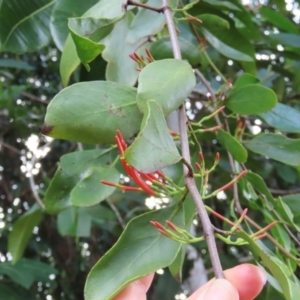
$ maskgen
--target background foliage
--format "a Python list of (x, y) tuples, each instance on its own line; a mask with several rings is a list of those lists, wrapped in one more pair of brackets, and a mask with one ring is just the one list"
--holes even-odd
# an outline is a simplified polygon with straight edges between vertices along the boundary
[[(194, 217), (187, 219), (164, 199), (154, 199), (142, 193), (122, 192), (99, 184), (100, 180), (118, 181), (123, 170), (116, 157), (117, 151), (102, 144), (113, 143), (116, 129), (123, 129), (126, 140), (139, 130), (143, 119), (140, 111), (149, 116), (149, 121), (144, 121), (139, 141), (149, 133), (147, 124), (151, 123), (151, 113), (166, 115), (177, 107), (191, 90), (186, 106), (189, 119), (196, 122), (210, 113), (210, 103), (206, 88), (198, 79), (196, 88), (184, 61), (179, 67), (170, 60), (173, 54), (163, 14), (130, 6), (127, 13), (122, 12), (121, 0), (38, 0), (2, 0), (0, 4), (0, 216), (1, 239), (0, 244), (0, 299), (83, 299), (84, 285), (88, 274), (97, 261), (115, 244), (127, 223), (143, 213), (148, 213), (130, 223), (127, 232), (109, 254), (125, 269), (136, 253), (141, 253), (156, 232), (148, 223), (154, 218), (163, 223), (167, 219), (175, 220), (177, 225), (188, 226)], [(265, 266), (281, 269), (278, 279), (281, 287), (271, 279), (259, 299), (295, 299), (299, 286), (299, 262), (300, 170), (300, 62), (299, 1), (230, 1), (204, 0), (193, 6), (187, 13), (202, 20), (202, 24), (179, 19), (184, 17), (181, 12), (175, 13), (182, 56), (194, 68), (199, 68), (217, 94), (219, 101), (226, 105), (226, 113), (229, 127), (216, 133), (197, 132), (208, 167), (212, 166), (217, 150), (221, 157), (219, 165), (210, 177), (210, 190), (214, 190), (230, 181), (232, 172), (227, 156), (227, 150), (231, 153), (237, 165), (244, 163), (251, 172), (238, 182), (241, 205), (250, 209), (248, 215), (262, 227), (275, 220), (282, 221), (269, 232), (288, 253), (297, 257), (297, 261), (286, 256), (268, 239), (250, 247), (234, 247), (218, 241), (218, 248), (223, 267), (228, 268), (245, 261), (252, 262), (262, 260)], [(170, 265), (179, 251), (177, 259), (162, 275), (158, 275), (149, 293), (149, 299), (171, 299), (191, 286), (179, 284), (171, 275), (179, 276), (183, 253), (176, 242), (158, 236), (167, 250), (164, 254), (154, 246), (151, 250), (154, 257), (161, 257), (157, 269)], [(103, 88), (115, 105), (128, 101), (128, 115), (132, 116), (128, 127), (108, 118), (109, 106), (92, 119), (83, 115), (95, 111), (96, 97), (103, 97), (95, 87), (95, 80), (109, 80), (117, 83), (103, 82)], [(231, 189), (205, 202), (214, 210), (231, 219), (236, 216), (231, 205), (233, 196)], [(140, 74), (136, 69), (138, 64), (128, 56), (135, 51), (145, 56), (145, 47), (149, 48), (156, 62), (147, 66)], [(205, 241), (194, 245), (210, 278), (212, 274)], [(126, 157), (130, 163), (140, 169), (152, 171), (148, 161), (127, 152)], [(129, 232), (135, 237), (144, 236), (145, 242), (124, 253), (124, 243), (131, 239)], [(180, 163), (164, 170), (177, 183), (182, 180)], [(183, 281), (191, 278), (190, 271), (193, 267), (193, 260), (185, 260), (182, 270)], [(160, 84), (179, 68), (182, 76), (160, 89)], [(246, 126), (241, 140), (238, 120), (233, 113), (240, 114)], [(138, 265), (130, 269), (133, 277), (148, 271)], [(211, 221), (219, 228), (228, 229), (227, 225), (212, 216)], [(174, 148), (167, 165), (179, 161), (178, 154)], [(49, 139), (40, 134), (42, 127), (44, 133), (69, 140)], [(112, 292), (124, 284), (122, 280), (109, 285)], [(163, 134), (159, 149), (170, 149)], [(182, 6), (190, 1), (171, 1), (171, 7)], [(185, 203), (185, 211), (194, 211), (189, 197)], [(161, 0), (149, 0), (147, 4), (160, 8)], [(261, 248), (270, 256), (257, 258), (253, 253), (258, 255)], [(143, 106), (145, 97), (156, 100), (148, 103), (150, 108)], [(99, 281), (105, 275), (109, 277), (115, 272), (113, 268), (111, 273), (96, 275)], [(215, 122), (211, 120), (205, 123), (206, 127), (216, 126)], [(60, 104), (65, 92), (70, 101)], [(106, 128), (97, 121), (107, 118)], [(201, 228), (195, 227), (195, 233), (201, 236)], [(39, 199), (44, 203), (45, 209), (40, 208)], [(131, 145), (134, 150), (139, 147), (136, 142)], [(50, 102), (48, 113), (43, 127), (47, 107)], [(52, 132), (49, 124), (58, 129)], [(172, 97), (172, 104), (164, 102)], [(135, 88), (139, 74), (139, 86)], [(228, 91), (231, 82), (234, 89)]]

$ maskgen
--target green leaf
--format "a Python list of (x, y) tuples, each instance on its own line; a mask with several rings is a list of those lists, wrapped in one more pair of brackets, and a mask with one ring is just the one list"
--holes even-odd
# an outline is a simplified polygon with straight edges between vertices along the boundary
[[(108, 169), (112, 160), (109, 158), (110, 149), (105, 150), (88, 150), (71, 153), (62, 156), (57, 170), (53, 178), (50, 183), (45, 195), (44, 200), (47, 212), (50, 213), (56, 213), (70, 206), (70, 194), (74, 187), (83, 179), (92, 167), (97, 166), (107, 166)], [(100, 190), (105, 185), (101, 185), (98, 181), (98, 186)], [(110, 193), (114, 193), (114, 188), (110, 186)], [(104, 200), (99, 197), (99, 201)]]
[(38, 205), (34, 205), (31, 209), (18, 218), (17, 221), (13, 224), (13, 228), (8, 237), (8, 250), (11, 254), (13, 258), (11, 263), (15, 264), (22, 256), (26, 247), (28, 242), (32, 235), (34, 227), (38, 226), (42, 218), (43, 213)]
[[(183, 59), (188, 61), (193, 67), (200, 65), (201, 61), (201, 54), (200, 50), (197, 46), (186, 40), (180, 37), (178, 39), (182, 56)], [(151, 44), (150, 49), (150, 51), (152, 55), (155, 60), (160, 60), (174, 57), (172, 45), (170, 39), (170, 38), (165, 37), (167, 38), (162, 38)]]
[(270, 111), (259, 115), (265, 122), (271, 126), (283, 131), (288, 132), (296, 133), (300, 133), (300, 113), (299, 111), (295, 109), (290, 107), (290, 106), (279, 103)]
[(215, 15), (208, 15), (204, 17), (200, 15), (200, 17), (204, 19), (202, 24), (198, 24), (198, 23), (194, 25), (197, 31), (204, 36), (209, 43), (219, 52), (225, 56), (235, 60), (242, 61), (251, 62), (255, 60), (255, 53), (254, 48), (250, 41), (242, 35), (234, 28), (230, 28), (227, 21)]
[(57, 228), (59, 233), (63, 236), (69, 235), (70, 236), (85, 237), (89, 237), (91, 228), (92, 217), (85, 209), (72, 206), (60, 212), (57, 217)]
[(259, 9), (259, 12), (265, 19), (278, 28), (287, 32), (296, 34), (300, 32), (298, 26), (291, 21), (281, 13), (278, 12), (273, 9), (269, 9), (263, 6)]
[(241, 163), (243, 163), (247, 161), (247, 159), (248, 155), (246, 150), (240, 142), (234, 137), (230, 134), (223, 130), (218, 130), (216, 136), (216, 137), (218, 141), (227, 151), (231, 153), (234, 159)]
[[(8, 285), (7, 283), (0, 283), (0, 299), (11, 300), (22, 300), (28, 295), (24, 295), (24, 290), (14, 288), (16, 287), (12, 285)], [(29, 299), (28, 297), (27, 299)]]
[(164, 60), (156, 61), (147, 65), (140, 73), (137, 97), (137, 103), (141, 111), (144, 111), (147, 100), (154, 99), (158, 102), (164, 114), (167, 115), (179, 107), (190, 93), (196, 84), (195, 76), (191, 67), (187, 62), (181, 60), (171, 59), (166, 59)]
[[(68, 83), (71, 75), (77, 68), (80, 64), (80, 60), (77, 54), (75, 45), (70, 35), (69, 35), (64, 46), (60, 63), (60, 74), (62, 78), (62, 82), (65, 87)], [(87, 17), (99, 19), (104, 18), (108, 19), (112, 19), (120, 17), (123, 13), (122, 8), (122, 0), (102, 0), (97, 3), (82, 15), (82, 17)]]
[(100, 259), (92, 269), (88, 276), (85, 287), (85, 299), (93, 300), (104, 299), (110, 299), (114, 296), (129, 283), (139, 278), (171, 264), (175, 258), (181, 246), (180, 244), (160, 234), (157, 229), (150, 225), (150, 221), (157, 221), (163, 223), (168, 219), (178, 226), (183, 226), (183, 212), (180, 206), (175, 205), (167, 208), (143, 214), (133, 219), (129, 222), (117, 243)]
[(300, 287), (294, 284), (292, 280), (288, 278), (293, 275), (288, 269), (286, 265), (283, 264), (278, 258), (271, 254), (264, 251), (257, 243), (253, 241), (249, 235), (242, 231), (239, 231), (235, 234), (240, 237), (249, 243), (249, 247), (252, 253), (257, 257), (259, 257), (263, 264), (274, 277), (278, 282), (281, 288), (286, 300), (297, 300), (299, 296), (300, 291)]
[(260, 80), (256, 77), (248, 73), (244, 73), (238, 77), (234, 84), (233, 89), (238, 89), (251, 84), (256, 84), (260, 82)]
[(69, 235), (70, 236), (76, 236), (76, 226), (77, 214), (78, 208), (73, 206), (72, 206), (58, 213), (57, 218), (57, 228), (60, 235), (65, 236)]
[[(210, 14), (201, 14), (197, 16), (202, 22), (202, 26), (208, 29), (212, 30), (216, 30), (229, 29), (230, 27), (230, 25), (228, 21), (216, 15)], [(198, 26), (201, 26), (199, 23)]]
[(55, 2), (52, 12), (51, 17), (50, 28), (53, 39), (58, 49), (62, 52), (64, 45), (69, 33), (68, 26), (68, 18), (80, 17), (84, 13), (92, 6), (99, 2), (98, 0), (84, 0), (86, 1), (78, 0), (60, 0)]
[(105, 19), (83, 18), (70, 18), (68, 24), (73, 40), (75, 44), (78, 56), (89, 72), (88, 62), (89, 63), (92, 61), (104, 50), (105, 46), (104, 44), (100, 42), (103, 38), (107, 36), (113, 29), (114, 24), (117, 19)]
[(281, 197), (280, 197), (276, 199), (276, 204), (274, 208), (275, 208), (276, 212), (280, 214), (280, 215), (288, 225), (292, 227), (299, 232), (300, 232), (300, 228), (294, 221), (294, 216), (298, 215), (297, 214), (296, 212), (292, 211), (288, 204), (283, 201)]
[(119, 21), (115, 25), (113, 30), (110, 35), (105, 38), (102, 42), (107, 46), (102, 53), (102, 56), (105, 61), (107, 61), (106, 75), (106, 79), (110, 81), (114, 81), (133, 86), (136, 82), (138, 76), (138, 72), (136, 70), (137, 66), (136, 62), (132, 60), (128, 55), (136, 51), (146, 40), (146, 38), (139, 40), (135, 43), (130, 43), (126, 40), (129, 33), (131, 23), (133, 19), (133, 15), (131, 12), (127, 12), (125, 16)]
[(67, 86), (70, 79), (71, 74), (75, 71), (80, 64), (80, 60), (78, 56), (76, 51), (76, 47), (71, 36), (72, 35), (69, 35), (64, 45), (64, 46), (60, 62), (60, 74), (62, 81), (63, 86)]
[(245, 179), (252, 184), (253, 188), (265, 196), (270, 203), (274, 204), (275, 201), (273, 197), (265, 183), (261, 176), (260, 176), (257, 174), (250, 171), (248, 171), (248, 173), (244, 176), (244, 180)]
[(300, 193), (296, 194), (286, 195), (282, 197), (282, 201), (289, 207), (292, 212), (294, 216), (300, 216)]
[[(147, 9), (141, 8), (137, 13), (134, 18), (130, 26), (129, 33), (128, 31), (127, 41), (129, 44), (133, 44), (137, 42), (142, 38), (148, 36), (152, 36), (156, 34), (163, 29), (166, 21), (165, 20), (164, 14), (159, 14), (156, 12)], [(161, 0), (148, 0), (147, 5), (160, 8), (162, 4)]]
[(296, 166), (300, 166), (300, 139), (291, 139), (279, 134), (262, 134), (249, 141), (245, 142), (245, 146), (249, 149), (254, 152), (273, 159), (284, 163), (288, 165)]
[(21, 1), (15, 0), (2, 0), (0, 6), (0, 17), (1, 21), (0, 26), (0, 52), (5, 51), (9, 51), (18, 54), (35, 51), (47, 45), (50, 41), (50, 37), (49, 24), (52, 7), (56, 0), (25, 0)]
[(7, 58), (5, 59), (0, 59), (0, 67), (3, 68), (14, 68), (16, 69), (29, 71), (34, 70), (34, 67), (30, 65), (26, 62), (13, 59), (9, 59)]
[(70, 198), (71, 203), (76, 206), (91, 206), (96, 204), (105, 199), (112, 194), (114, 188), (100, 183), (100, 180), (106, 180), (112, 182), (118, 182), (120, 178), (120, 175), (113, 165), (110, 168), (106, 167), (98, 166), (100, 167), (92, 166), (86, 170), (81, 179), (74, 188), (71, 193)]
[(284, 46), (299, 48), (300, 48), (300, 35), (285, 33), (279, 33), (277, 34), (270, 34), (269, 33), (268, 38), (277, 43), (279, 43)]
[(160, 107), (155, 100), (150, 100), (145, 107), (144, 116), (139, 135), (135, 140), (130, 147), (128, 147), (125, 153), (126, 161), (138, 170), (142, 172), (149, 173), (176, 163), (181, 159), (177, 148), (169, 132), (164, 116)]
[(232, 3), (228, 1), (212, 0), (203, 0), (204, 3), (207, 3), (215, 7), (219, 7), (224, 9), (237, 10), (237, 11), (240, 10), (239, 7)]
[(63, 90), (58, 94), (54, 98), (48, 106), (42, 133), (55, 138), (73, 140), (85, 143), (104, 144), (115, 143), (114, 139), (117, 129), (121, 129), (125, 139), (132, 137), (138, 130), (142, 120), (142, 116), (137, 107), (136, 102), (136, 89), (115, 82), (97, 81), (86, 82), (75, 84)]
[(273, 108), (277, 103), (277, 97), (275, 93), (270, 89), (266, 87), (256, 84), (251, 84), (242, 87), (236, 90), (234, 88), (225, 101), (225, 106), (235, 113), (248, 115), (261, 113), (266, 112)]
[(49, 275), (53, 274), (57, 274), (57, 270), (51, 266), (33, 259), (23, 259), (19, 260), (14, 266), (9, 262), (1, 262), (0, 274), (4, 274), (10, 277), (12, 281), (16, 282), (28, 290), (34, 281), (40, 281), (45, 283), (49, 281)]

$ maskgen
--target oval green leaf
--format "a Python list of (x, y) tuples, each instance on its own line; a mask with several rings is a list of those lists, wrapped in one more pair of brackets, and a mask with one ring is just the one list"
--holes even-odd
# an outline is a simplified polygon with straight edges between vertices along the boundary
[[(183, 59), (188, 61), (193, 67), (199, 66), (201, 62), (201, 54), (200, 50), (197, 46), (186, 40), (180, 37), (178, 39), (182, 56)], [(162, 38), (151, 44), (150, 49), (150, 51), (155, 60), (160, 60), (174, 57), (173, 52), (172, 44), (171, 43), (170, 38)]]
[(31, 209), (18, 218), (16, 222), (13, 224), (13, 228), (8, 237), (8, 250), (11, 254), (13, 258), (12, 261), (13, 264), (17, 262), (21, 258), (29, 240), (33, 233), (34, 226), (38, 226), (42, 218), (43, 213), (38, 205), (34, 205)]
[(114, 246), (98, 261), (89, 274), (85, 286), (85, 299), (91, 300), (108, 299), (112, 299), (127, 284), (139, 278), (171, 264), (177, 255), (181, 247), (180, 243), (174, 241), (162, 235), (157, 229), (150, 225), (150, 221), (157, 221), (163, 223), (168, 219), (180, 227), (184, 226), (183, 209), (176, 205), (167, 208), (143, 214), (133, 219), (129, 222), (120, 238)]
[[(71, 205), (70, 198), (71, 191), (75, 188), (78, 183), (90, 173), (90, 169), (95, 166), (102, 166), (108, 168), (111, 164), (110, 152), (111, 148), (106, 150), (87, 150), (70, 153), (62, 156), (57, 170), (49, 185), (44, 198), (44, 202), (48, 213), (53, 214), (57, 213), (62, 210), (67, 208)], [(110, 195), (114, 192), (115, 188), (110, 186)], [(105, 185), (100, 185), (99, 180), (97, 186), (99, 189)], [(84, 201), (85, 197), (81, 200)]]
[(242, 87), (236, 90), (232, 90), (225, 102), (225, 106), (235, 113), (248, 115), (261, 113), (266, 112), (272, 109), (277, 103), (277, 97), (275, 93), (270, 89), (266, 87), (256, 84), (251, 84)]
[(140, 73), (137, 97), (137, 102), (141, 111), (144, 111), (144, 107), (149, 99), (155, 99), (160, 106), (164, 114), (167, 115), (179, 107), (194, 88), (196, 84), (196, 80), (191, 66), (185, 61), (173, 59), (166, 59), (164, 60), (156, 61), (147, 65)]
[(250, 41), (242, 35), (234, 28), (229, 28), (229, 24), (226, 20), (219, 17), (215, 15), (202, 15), (198, 16), (204, 20), (202, 24), (198, 24), (198, 23), (194, 25), (197, 31), (206, 38), (207, 41), (219, 52), (225, 56), (235, 60), (242, 61), (251, 62), (255, 60), (255, 53), (254, 48)]
[(162, 110), (155, 100), (148, 101), (146, 106), (140, 132), (138, 136), (129, 148), (126, 150), (125, 155), (127, 162), (141, 172), (150, 173), (170, 165), (173, 165), (181, 159), (177, 148), (169, 132)]
[(100, 144), (113, 144), (117, 129), (121, 129), (125, 139), (132, 137), (138, 130), (142, 120), (142, 116), (137, 107), (136, 102), (136, 89), (115, 82), (99, 81), (86, 82), (75, 84), (61, 91), (49, 104), (42, 133), (55, 138), (62, 139), (72, 140), (85, 143)]
[(246, 162), (248, 156), (247, 151), (239, 141), (234, 137), (227, 132), (223, 130), (218, 130), (216, 136), (217, 139), (220, 144), (230, 153), (231, 153), (234, 159), (239, 162), (242, 163)]
[(100, 180), (106, 180), (112, 182), (119, 182), (120, 176), (119, 172), (113, 166), (109, 167), (95, 166), (90, 167), (92, 168), (87, 169), (79, 181), (71, 192), (70, 196), (70, 200), (73, 205), (78, 206), (91, 206), (96, 204), (104, 200), (111, 195), (114, 188), (100, 183)]
[(259, 115), (265, 122), (271, 126), (283, 131), (287, 132), (296, 133), (300, 133), (300, 112), (297, 110), (287, 105), (286, 105), (279, 103), (270, 111)]
[(234, 89), (238, 89), (250, 84), (256, 84), (260, 82), (260, 80), (256, 77), (248, 73), (243, 73), (243, 74), (239, 76), (235, 82), (233, 87)]
[(279, 134), (262, 134), (249, 141), (245, 142), (245, 146), (250, 150), (254, 152), (273, 159), (279, 161), (288, 165), (296, 166), (300, 166), (300, 139), (291, 139)]

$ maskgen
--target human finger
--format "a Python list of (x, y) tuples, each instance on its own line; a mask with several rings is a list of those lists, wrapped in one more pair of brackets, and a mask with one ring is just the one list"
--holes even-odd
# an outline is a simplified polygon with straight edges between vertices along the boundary
[(146, 300), (146, 294), (152, 282), (154, 275), (155, 274), (150, 274), (135, 281), (131, 283), (122, 290), (113, 300)]

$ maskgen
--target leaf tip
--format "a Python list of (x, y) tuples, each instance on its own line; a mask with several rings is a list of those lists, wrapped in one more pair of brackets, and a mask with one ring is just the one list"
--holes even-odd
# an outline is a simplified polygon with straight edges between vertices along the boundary
[(50, 125), (49, 125), (45, 123), (42, 128), (41, 131), (42, 134), (45, 135), (50, 135), (50, 134), (53, 130), (54, 126)]

